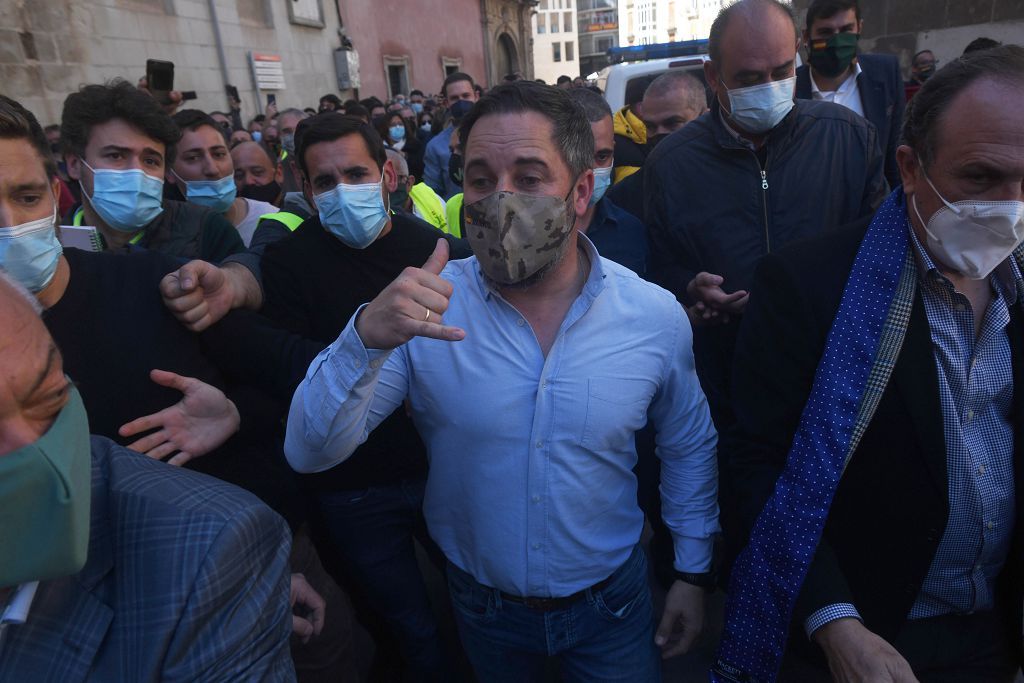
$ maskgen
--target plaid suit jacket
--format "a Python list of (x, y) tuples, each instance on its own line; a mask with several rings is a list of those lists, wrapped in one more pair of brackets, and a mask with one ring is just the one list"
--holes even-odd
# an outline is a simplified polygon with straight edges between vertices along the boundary
[(141, 682), (146, 681), (292, 681), (295, 677), (288, 646), (290, 633), (289, 568), (290, 534), (283, 520), (253, 496), (233, 486), (195, 472), (174, 468), (123, 448), (106, 438), (93, 436), (91, 535), (87, 563), (77, 575), (41, 583), (24, 625), (10, 627), (0, 655), (0, 681), (75, 683), (79, 681)]

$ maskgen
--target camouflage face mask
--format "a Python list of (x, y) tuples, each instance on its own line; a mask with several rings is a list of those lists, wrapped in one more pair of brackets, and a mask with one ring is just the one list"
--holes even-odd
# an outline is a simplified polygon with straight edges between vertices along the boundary
[(500, 191), (465, 206), (465, 235), (484, 272), (491, 280), (500, 285), (512, 285), (523, 281), (558, 259), (563, 252), (562, 248), (573, 227), (567, 197), (529, 195), (504, 191)]

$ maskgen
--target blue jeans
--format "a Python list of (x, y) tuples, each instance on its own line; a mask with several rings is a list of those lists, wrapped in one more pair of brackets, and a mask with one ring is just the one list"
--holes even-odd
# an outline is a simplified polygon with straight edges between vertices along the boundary
[(547, 657), (558, 657), (563, 681), (601, 682), (656, 683), (661, 680), (660, 655), (654, 643), (654, 619), (644, 550), (638, 545), (626, 563), (613, 573), (609, 585), (597, 591), (589, 590), (574, 602), (558, 609), (543, 611), (503, 598), (499, 590), (477, 583), (469, 574), (450, 564), (447, 571), (450, 593), (462, 642), (479, 680), (488, 683), (541, 681)]
[(408, 670), (407, 680), (440, 681), (450, 679), (427, 589), (418, 565), (413, 541), (417, 531), (423, 531), (422, 542), (429, 544), (422, 518), (422, 509), (425, 481), (402, 481), (392, 486), (319, 494), (318, 503), (328, 533), (351, 574), (359, 583), (371, 605), (387, 623), (395, 635)]

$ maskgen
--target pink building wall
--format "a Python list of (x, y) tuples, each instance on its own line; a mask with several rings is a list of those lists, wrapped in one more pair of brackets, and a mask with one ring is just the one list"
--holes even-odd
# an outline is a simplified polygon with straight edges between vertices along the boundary
[(480, 0), (337, 0), (346, 32), (359, 56), (361, 81), (359, 96), (363, 98), (373, 95), (383, 99), (388, 95), (385, 57), (408, 57), (409, 87), (429, 93), (438, 93), (444, 78), (443, 59), (461, 60), (460, 70), (469, 73), (474, 79), (486, 82)]

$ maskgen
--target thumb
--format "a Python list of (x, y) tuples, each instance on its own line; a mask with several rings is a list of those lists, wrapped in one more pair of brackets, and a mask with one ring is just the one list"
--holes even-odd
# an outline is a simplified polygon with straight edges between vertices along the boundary
[(200, 284), (203, 273), (201, 268), (199, 267), (203, 262), (193, 261), (186, 264), (179, 269), (177, 273), (177, 277), (180, 289), (184, 292), (189, 292), (193, 290)]
[(678, 616), (677, 612), (666, 607), (664, 611), (655, 636), (655, 644), (659, 647), (666, 645), (672, 633), (674, 624)]
[(712, 287), (719, 286), (724, 283), (724, 277), (706, 272), (698, 273), (696, 286)]
[(172, 388), (184, 393), (189, 389), (190, 379), (171, 372), (157, 369), (153, 369), (150, 374), (150, 377), (153, 382), (165, 387)]
[(308, 638), (313, 635), (314, 627), (309, 621), (301, 617), (293, 615), (293, 633), (303, 639)]
[(422, 268), (423, 271), (429, 272), (438, 276), (447, 264), (449, 259), (449, 249), (447, 239), (439, 238), (435, 249)]

